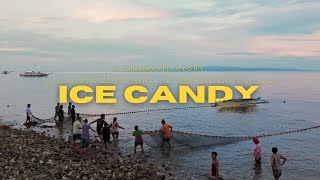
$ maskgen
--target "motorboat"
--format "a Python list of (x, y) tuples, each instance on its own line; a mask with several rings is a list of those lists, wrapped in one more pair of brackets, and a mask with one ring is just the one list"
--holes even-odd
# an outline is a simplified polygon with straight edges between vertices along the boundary
[(219, 106), (221, 108), (234, 108), (245, 107), (256, 106), (257, 104), (264, 103), (268, 103), (268, 102), (264, 100), (259, 100), (262, 98), (260, 97), (256, 98), (258, 99), (252, 99), (254, 98), (248, 99), (235, 99), (227, 100), (219, 102), (214, 103), (214, 106)]
[(50, 75), (47, 73), (40, 72), (30, 71), (26, 71), (28, 72), (24, 72), (23, 74), (20, 74), (20, 76), (29, 77), (44, 77)]

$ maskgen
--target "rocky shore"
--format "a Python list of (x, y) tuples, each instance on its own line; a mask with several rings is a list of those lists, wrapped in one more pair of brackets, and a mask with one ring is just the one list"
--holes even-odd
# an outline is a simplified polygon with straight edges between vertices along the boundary
[(115, 180), (122, 179), (127, 180), (142, 179), (177, 179), (172, 173), (166, 174), (161, 167), (151, 163), (148, 156), (139, 154), (132, 156), (133, 155), (120, 156), (111, 145), (108, 149), (100, 143), (92, 143), (92, 146), (84, 153), (78, 146), (60, 139), (53, 138), (33, 131), (22, 130), (10, 128), (6, 126), (0, 126), (0, 137), (1, 141), (0, 152), (0, 179), (33, 179), (37, 180), (50, 179), (62, 179), (66, 180), (70, 179), (91, 180), (110, 179)]

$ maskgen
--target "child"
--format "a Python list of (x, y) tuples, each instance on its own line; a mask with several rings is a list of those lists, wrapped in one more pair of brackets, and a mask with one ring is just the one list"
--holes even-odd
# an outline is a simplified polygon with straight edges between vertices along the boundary
[(103, 137), (102, 138), (104, 143), (108, 143), (106, 142), (110, 143), (110, 125), (109, 127), (108, 123), (104, 122), (104, 127), (102, 129), (100, 135), (101, 133)]
[(135, 142), (134, 149), (134, 153), (136, 153), (136, 148), (139, 144), (140, 145), (142, 152), (143, 153), (144, 153), (143, 144), (143, 140), (142, 136), (143, 132), (137, 128), (139, 127), (137, 126), (135, 126), (135, 131), (133, 132), (133, 136), (135, 136)]
[(255, 144), (255, 146), (253, 155), (255, 159), (256, 163), (260, 163), (261, 161), (261, 145), (259, 144), (259, 140), (256, 136), (255, 138), (254, 136), (253, 141)]
[(212, 160), (211, 165), (212, 165), (212, 169), (211, 178), (213, 180), (218, 180), (219, 178), (219, 161), (217, 159), (217, 152), (212, 152), (211, 156)]
[[(272, 150), (273, 153), (271, 159), (271, 164), (273, 172), (273, 173), (275, 180), (279, 180), (280, 177), (282, 173), (282, 165), (286, 163), (287, 160), (288, 159), (283, 156), (278, 154), (277, 155), (278, 149), (275, 147), (273, 147)], [(281, 164), (281, 159), (283, 159), (283, 161)]]

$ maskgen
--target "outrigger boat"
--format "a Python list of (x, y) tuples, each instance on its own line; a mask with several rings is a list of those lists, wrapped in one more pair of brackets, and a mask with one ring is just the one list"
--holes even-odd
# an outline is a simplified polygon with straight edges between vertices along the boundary
[(23, 74), (20, 74), (20, 76), (29, 77), (44, 77), (49, 75), (50, 74), (40, 72), (30, 71), (26, 71), (28, 72), (24, 72)]
[(219, 106), (221, 108), (234, 108), (245, 107), (256, 106), (256, 104), (264, 103), (268, 103), (268, 101), (263, 100), (259, 100), (262, 98), (260, 97), (256, 98), (258, 99), (235, 99), (227, 100), (219, 102), (212, 104), (215, 106)]

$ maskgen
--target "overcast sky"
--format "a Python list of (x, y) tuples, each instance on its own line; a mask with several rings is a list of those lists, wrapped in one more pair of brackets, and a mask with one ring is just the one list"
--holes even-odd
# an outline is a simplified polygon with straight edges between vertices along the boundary
[(206, 65), (248, 67), (274, 67), (308, 69), (320, 70), (320, 0), (314, 0), (199, 0), (23, 0), (0, 0), (0, 70), (6, 69), (11, 70), (80, 71), (110, 71), (114, 65), (137, 65), (141, 66), (156, 65), (174, 66), (179, 65)]

